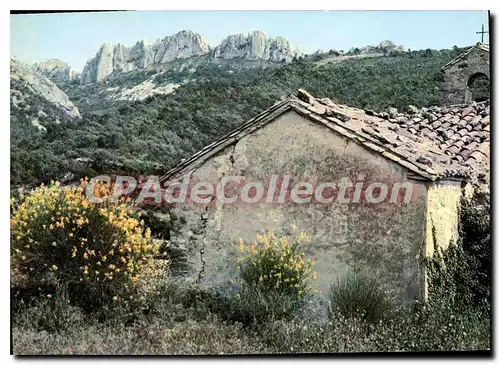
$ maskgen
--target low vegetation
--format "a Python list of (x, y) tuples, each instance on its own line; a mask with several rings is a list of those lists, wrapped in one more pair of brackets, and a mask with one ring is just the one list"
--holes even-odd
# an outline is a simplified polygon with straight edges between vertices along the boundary
[[(41, 188), (13, 203), (11, 223), (12, 229), (12, 313), (14, 354), (252, 354), (394, 351), (473, 350), (490, 348), (490, 322), (489, 295), (491, 256), (481, 254), (490, 249), (488, 209), (483, 197), (476, 197), (473, 203), (464, 202), (462, 210), (462, 239), (456, 250), (445, 254), (438, 269), (436, 260), (429, 263), (432, 274), (430, 302), (401, 307), (391, 301), (377, 282), (358, 272), (332, 283), (328, 313), (316, 310), (319, 299), (311, 286), (314, 280), (311, 265), (302, 248), (309, 238), (304, 232), (262, 233), (251, 243), (240, 242), (240, 276), (234, 286), (211, 288), (171, 277), (168, 260), (142, 261), (153, 251), (149, 237), (129, 202), (105, 202), (89, 208), (81, 197), (81, 186), (64, 189), (56, 184)], [(87, 295), (75, 295), (70, 288), (79, 283), (99, 288), (100, 306)], [(130, 274), (108, 276), (111, 265)], [(92, 232), (97, 229), (110, 230), (97, 241)], [(74, 220), (65, 220), (69, 213), (79, 216)], [(116, 288), (128, 288), (127, 296)], [(457, 264), (467, 262), (467, 271)]]
[(363, 273), (349, 273), (340, 278), (332, 285), (330, 290), (329, 313), (331, 318), (335, 317), (338, 313), (347, 318), (354, 316), (373, 323), (379, 322), (387, 317), (387, 314), (391, 312), (391, 301), (388, 295), (381, 287), (377, 280)]

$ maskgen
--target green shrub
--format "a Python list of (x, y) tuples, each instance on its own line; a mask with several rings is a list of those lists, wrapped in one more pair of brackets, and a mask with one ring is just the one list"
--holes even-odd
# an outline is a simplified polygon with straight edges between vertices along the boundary
[(258, 287), (262, 290), (277, 291), (281, 292), (301, 298), (310, 288), (309, 283), (316, 278), (316, 274), (311, 272), (313, 261), (305, 259), (304, 253), (300, 251), (300, 246), (308, 241), (308, 237), (305, 233), (295, 234), (290, 237), (284, 236), (276, 236), (271, 232), (264, 234), (259, 234), (254, 242), (247, 244), (240, 238), (240, 250), (242, 254), (238, 261), (242, 277), (246, 284), (252, 287)]
[(464, 308), (456, 305), (444, 296), (441, 300), (427, 304), (416, 311), (411, 308), (398, 308), (392, 312), (391, 318), (381, 323), (373, 324), (365, 329), (367, 338), (374, 344), (379, 351), (389, 352), (400, 351), (422, 351), (485, 350), (490, 348), (490, 318), (486, 313), (478, 311), (473, 308)]
[(217, 299), (216, 291), (201, 286), (197, 284), (173, 279), (174, 280), (165, 281), (163, 285), (159, 286), (155, 296), (150, 296), (152, 305), (151, 304), (149, 315), (157, 316), (170, 323), (192, 320), (198, 321), (207, 319), (210, 315), (210, 310), (216, 305)]
[(467, 278), (462, 278), (460, 282), (464, 288), (468, 288), (473, 301), (477, 304), (490, 302), (491, 294), (492, 258), (491, 229), (491, 209), (489, 193), (485, 193), (475, 192), (471, 200), (462, 200), (460, 215), (460, 244), (463, 248), (464, 258), (468, 272)]
[(265, 324), (282, 319), (288, 319), (292, 318), (301, 306), (303, 302), (295, 296), (282, 291), (268, 290), (264, 289), (260, 286), (243, 285), (238, 292), (231, 294), (220, 294), (211, 309), (213, 311), (226, 320), (234, 322), (239, 322), (246, 326)]
[[(84, 179), (81, 185), (63, 188), (58, 183), (39, 187), (14, 205), (11, 218), (11, 238), (12, 276), (16, 286), (37, 288), (49, 284), (53, 284), (67, 288), (70, 302), (87, 310), (97, 310), (107, 304), (128, 300), (130, 291), (141, 279), (144, 271), (153, 265), (153, 256), (159, 248), (151, 241), (149, 229), (145, 229), (130, 205), (124, 202), (115, 202), (108, 200), (98, 204), (90, 203), (85, 194), (87, 183)], [(100, 196), (110, 196), (111, 187), (100, 184), (95, 186), (95, 195)]]
[(329, 314), (330, 318), (334, 318), (336, 314), (340, 314), (345, 317), (360, 317), (367, 321), (372, 322), (378, 321), (384, 318), (391, 309), (391, 301), (386, 293), (375, 279), (361, 273), (353, 273), (351, 272), (341, 278), (337, 279), (336, 283), (331, 285), (329, 297)]
[(214, 315), (223, 320), (240, 323), (246, 326), (250, 326), (285, 318), (291, 318), (302, 305), (302, 301), (286, 293), (275, 291), (264, 290), (259, 287), (243, 285), (236, 291), (223, 288), (212, 288), (193, 283), (188, 283), (178, 280), (166, 281), (155, 297), (150, 297), (152, 303), (149, 314), (158, 316), (171, 323), (189, 320), (206, 320)]

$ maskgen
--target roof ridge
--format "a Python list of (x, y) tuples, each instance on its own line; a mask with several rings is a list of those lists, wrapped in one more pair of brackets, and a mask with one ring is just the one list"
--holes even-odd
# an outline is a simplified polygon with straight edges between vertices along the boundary
[(473, 46), (472, 46), (467, 50), (463, 52), (459, 55), (457, 56), (442, 67), (440, 70), (443, 71), (450, 67), (469, 54), (475, 49), (479, 49), (484, 51), (486, 52), (490, 52), (489, 47), (490, 46), (486, 47), (486, 45), (479, 42), (478, 43)]
[(187, 172), (186, 169), (201, 158), (208, 155), (210, 157), (214, 153), (210, 154), (215, 150), (219, 150), (233, 143), (226, 143), (229, 141), (234, 140), (235, 143), (240, 138), (236, 138), (239, 134), (243, 133), (260, 122), (266, 123), (271, 118), (281, 114), (290, 108), (290, 96), (279, 102), (278, 102), (255, 117), (249, 120), (240, 126), (233, 129), (213, 142), (192, 155), (189, 158), (182, 161), (159, 178), (160, 181), (164, 181), (173, 177), (181, 173)]

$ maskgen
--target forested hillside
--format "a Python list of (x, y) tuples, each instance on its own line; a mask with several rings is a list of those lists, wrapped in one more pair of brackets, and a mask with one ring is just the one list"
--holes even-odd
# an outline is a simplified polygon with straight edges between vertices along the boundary
[[(77, 177), (101, 172), (162, 173), (207, 144), (270, 106), (276, 101), (299, 88), (304, 88), (317, 97), (328, 97), (335, 101), (367, 109), (381, 110), (390, 106), (401, 108), (408, 105), (425, 106), (439, 104), (439, 92), (440, 68), (463, 50), (457, 48), (452, 50), (432, 51), (395, 52), (391, 56), (355, 59), (318, 65), (328, 54), (296, 59), (290, 64), (277, 68), (254, 67), (237, 70), (225, 68), (216, 63), (197, 66), (195, 74), (174, 70), (164, 73), (165, 81), (172, 82), (189, 80), (169, 95), (155, 95), (141, 101), (112, 103), (107, 100), (100, 105), (97, 91), (104, 86), (98, 83), (84, 89), (74, 85), (65, 90), (82, 114), (83, 120), (78, 123), (49, 124), (45, 133), (34, 129), (27, 133), (25, 123), (16, 123), (14, 109), (11, 122), (11, 184), (15, 186), (38, 183), (60, 177), (69, 172)], [(123, 75), (123, 84), (132, 78), (138, 74)], [(116, 77), (111, 83), (118, 85), (121, 81)]]

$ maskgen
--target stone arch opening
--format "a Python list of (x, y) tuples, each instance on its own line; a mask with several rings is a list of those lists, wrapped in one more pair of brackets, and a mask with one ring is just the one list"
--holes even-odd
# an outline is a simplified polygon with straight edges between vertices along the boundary
[(466, 103), (473, 101), (479, 102), (484, 101), (490, 98), (490, 81), (488, 77), (485, 73), (478, 72), (470, 76), (467, 82), (466, 95)]

